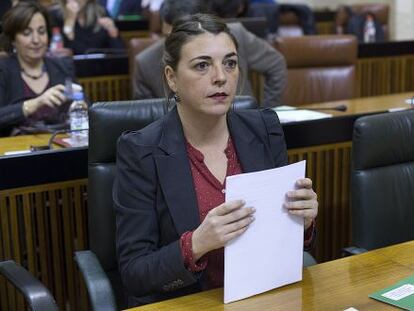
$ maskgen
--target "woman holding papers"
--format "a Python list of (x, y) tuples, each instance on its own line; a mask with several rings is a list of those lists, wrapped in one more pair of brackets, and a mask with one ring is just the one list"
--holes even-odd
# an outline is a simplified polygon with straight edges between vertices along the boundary
[[(231, 105), (237, 89), (239, 74), (237, 43), (225, 24), (212, 16), (199, 14), (176, 22), (165, 43), (164, 64), (165, 80), (169, 90), (169, 98), (174, 97), (178, 104), (165, 117), (138, 131), (124, 133), (118, 143), (117, 169), (113, 195), (117, 218), (117, 249), (121, 275), (130, 298), (130, 305), (143, 304), (223, 285), (223, 248), (226, 243), (243, 234), (254, 220), (254, 207), (247, 207), (242, 200), (224, 203), (225, 176), (279, 167), (287, 164), (287, 153), (282, 129), (274, 112), (270, 110), (232, 111)], [(317, 214), (317, 200), (310, 179), (297, 180), (297, 190), (291, 192), (286, 207), (292, 214), (302, 216), (305, 223), (306, 244), (310, 245), (313, 236), (314, 220)]]

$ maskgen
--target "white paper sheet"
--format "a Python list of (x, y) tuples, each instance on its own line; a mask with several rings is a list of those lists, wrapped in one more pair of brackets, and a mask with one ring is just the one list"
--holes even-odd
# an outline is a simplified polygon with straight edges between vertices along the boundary
[(325, 113), (317, 111), (310, 110), (304, 109), (298, 109), (292, 106), (279, 106), (272, 109), (276, 112), (281, 123), (295, 122), (320, 119), (332, 117), (332, 114)]
[(251, 206), (256, 208), (255, 220), (243, 235), (226, 245), (225, 250), (224, 297), (224, 304), (246, 298), (302, 279), (303, 253), (303, 219), (289, 214), (283, 206), (288, 191), (295, 189), (294, 185), (297, 180), (305, 176), (306, 160), (283, 167), (259, 172), (242, 174), (228, 177), (226, 181), (226, 201), (241, 199), (245, 200), (247, 207)]

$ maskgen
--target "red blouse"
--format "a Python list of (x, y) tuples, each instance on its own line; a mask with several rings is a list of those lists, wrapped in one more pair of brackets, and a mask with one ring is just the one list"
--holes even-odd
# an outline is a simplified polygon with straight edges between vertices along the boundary
[[(190, 160), (190, 165), (197, 199), (200, 218), (200, 222), (202, 222), (210, 210), (225, 202), (225, 184), (222, 184), (210, 171), (204, 162), (204, 157), (202, 153), (187, 142), (187, 153)], [(192, 248), (192, 231), (184, 232), (180, 239), (181, 250), (185, 265), (188, 270), (192, 272), (197, 272), (205, 270), (207, 279), (207, 288), (223, 287), (224, 275), (224, 248), (217, 249), (209, 252), (196, 262), (194, 262)], [(227, 147), (224, 151), (228, 160), (226, 176), (236, 175), (242, 173), (241, 167), (231, 138), (229, 138)], [(314, 222), (311, 227), (305, 232), (305, 248), (312, 242), (314, 234)]]

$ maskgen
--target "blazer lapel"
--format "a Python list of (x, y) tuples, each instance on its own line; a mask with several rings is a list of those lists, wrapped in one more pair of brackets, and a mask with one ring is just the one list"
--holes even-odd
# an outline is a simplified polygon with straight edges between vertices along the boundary
[(266, 152), (266, 148), (261, 140), (259, 140), (252, 130), (247, 127), (247, 126), (236, 113), (230, 112), (228, 115), (228, 125), (236, 151), (244, 173), (258, 171), (274, 167), (270, 158), (269, 160), (268, 152)]
[(11, 89), (6, 91), (10, 94), (20, 94), (16, 96), (18, 97), (12, 98), (11, 96), (10, 100), (14, 103), (18, 102), (19, 101), (23, 101), (27, 98), (23, 95), (24, 93), (24, 84), (23, 80), (21, 76), (20, 68), (20, 64), (19, 64), (16, 56), (12, 56), (9, 60), (9, 68), (11, 68), (9, 78)]
[(155, 160), (160, 183), (169, 210), (179, 235), (189, 230), (193, 230), (200, 224), (198, 208), (189, 161), (187, 155), (184, 136), (180, 119), (176, 107), (167, 116), (164, 122), (163, 133), (158, 147), (166, 153), (155, 156)]

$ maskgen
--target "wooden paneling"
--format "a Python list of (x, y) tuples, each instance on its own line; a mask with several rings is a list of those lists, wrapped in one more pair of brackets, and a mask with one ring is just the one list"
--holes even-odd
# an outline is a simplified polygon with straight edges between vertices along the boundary
[(307, 176), (313, 180), (314, 189), (318, 195), (319, 207), (319, 211), (317, 219), (317, 239), (316, 246), (313, 252), (318, 262), (321, 262), (338, 258), (343, 247), (349, 246), (351, 241), (350, 204), (350, 172), (351, 142), (344, 143), (288, 150), (289, 162), (291, 163), (303, 160), (307, 160)]
[(115, 75), (113, 76), (102, 76), (96, 77), (80, 78), (79, 80), (90, 102), (105, 101), (126, 100), (130, 99), (130, 80), (129, 75)]
[(357, 73), (357, 97), (363, 97), (414, 91), (414, 55), (404, 55), (402, 56), (371, 58), (362, 58), (358, 60), (356, 71)]
[[(73, 251), (87, 249), (87, 211), (86, 180), (73, 181), (0, 191), (0, 260), (12, 259), (27, 269), (44, 284), (48, 287), (54, 296), (61, 310), (66, 309), (69, 305), (71, 310), (85, 310), (88, 305), (84, 286), (79, 278), (73, 258)], [(23, 298), (16, 294), (11, 285), (5, 285), (5, 280), (1, 279), (0, 286), (1, 310), (24, 310)]]
[(316, 25), (316, 31), (318, 35), (324, 35), (331, 34), (335, 34), (335, 26), (334, 22), (326, 21), (328, 22), (317, 22)]

